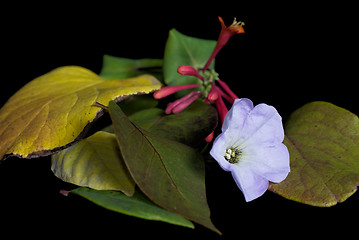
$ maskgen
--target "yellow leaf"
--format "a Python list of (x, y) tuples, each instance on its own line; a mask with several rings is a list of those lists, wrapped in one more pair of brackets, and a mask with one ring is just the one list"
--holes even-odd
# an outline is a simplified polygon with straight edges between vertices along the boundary
[(52, 155), (52, 164), (51, 168), (55, 175), (62, 180), (79, 186), (88, 187), (98, 190), (114, 190), (121, 191), (128, 196), (132, 196), (135, 191), (135, 184), (121, 156), (118, 143), (114, 134), (101, 131), (98, 131), (90, 137), (83, 139), (76, 144), (55, 154)]
[(105, 112), (99, 107), (94, 104), (97, 102), (107, 105), (110, 100), (119, 101), (129, 95), (149, 93), (160, 88), (161, 85), (157, 79), (150, 75), (143, 75), (133, 78), (118, 80), (106, 81), (102, 79), (97, 75), (89, 70), (78, 66), (68, 66), (58, 68), (46, 74), (35, 79), (27, 84), (10, 98), (6, 104), (0, 110), (0, 160), (6, 155), (15, 155), (20, 157), (29, 158), (48, 155), (69, 146), (81, 138), (92, 122)]

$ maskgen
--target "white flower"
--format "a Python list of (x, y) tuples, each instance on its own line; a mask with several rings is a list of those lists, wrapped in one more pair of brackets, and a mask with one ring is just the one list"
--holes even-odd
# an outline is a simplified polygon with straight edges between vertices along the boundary
[(264, 104), (260, 104), (254, 107), (252, 101), (243, 97), (242, 99), (236, 99), (232, 107), (227, 114), (223, 123), (222, 132), (214, 141), (210, 154), (219, 164), (225, 171), (231, 171), (233, 177), (238, 187), (242, 191), (247, 202), (259, 197), (268, 189), (269, 181), (278, 183), (284, 180), (290, 171), (289, 160), (289, 153), (285, 145), (282, 143), (284, 139), (284, 132), (281, 117), (274, 107)]

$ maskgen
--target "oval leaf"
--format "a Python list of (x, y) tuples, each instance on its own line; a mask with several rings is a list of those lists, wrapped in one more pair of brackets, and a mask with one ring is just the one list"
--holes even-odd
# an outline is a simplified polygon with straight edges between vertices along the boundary
[[(182, 65), (189, 65), (197, 69), (199, 68), (203, 68), (211, 54), (216, 44), (216, 41), (212, 40), (201, 39), (184, 35), (173, 28), (169, 33), (168, 39), (166, 43), (165, 50), (163, 68), (164, 79), (167, 85), (183, 85), (196, 83), (197, 84), (203, 83), (198, 78), (191, 76), (184, 76), (177, 73), (177, 68)], [(192, 90), (185, 90), (181, 91), (179, 95), (184, 95)], [(214, 68), (214, 60), (209, 68)]]
[(48, 155), (67, 146), (75, 141), (79, 140), (88, 128), (89, 124), (97, 118), (103, 113), (102, 109), (95, 105), (96, 102), (106, 104), (111, 100), (122, 98), (126, 96), (141, 93), (147, 93), (160, 88), (160, 83), (153, 77), (149, 75), (144, 75), (134, 78), (120, 80), (106, 81), (102, 79), (94, 73), (84, 68), (75, 66), (67, 66), (58, 68), (50, 72), (31, 81), (11, 97), (5, 105), (0, 109), (0, 160), (5, 154), (9, 155), (12, 154), (20, 157), (29, 158)]
[(122, 157), (119, 150), (115, 135), (113, 134), (100, 131), (70, 147), (57, 153), (52, 156), (52, 164), (51, 168), (55, 175), (62, 180), (68, 182), (81, 186), (88, 187), (99, 190), (119, 190), (123, 192), (128, 196), (132, 196), (135, 190), (135, 184), (123, 161)]
[(316, 206), (331, 206), (344, 201), (355, 192), (359, 183), (359, 120), (357, 116), (346, 110), (326, 102), (312, 102), (300, 108), (291, 115), (285, 127), (286, 136), (284, 141), (290, 153), (291, 163), (291, 171), (287, 178), (282, 182), (278, 184), (271, 184), (269, 189), (289, 199)]
[(111, 101), (109, 105), (109, 110), (113, 123), (115, 132), (123, 158), (130, 172), (136, 183), (145, 194), (153, 201), (160, 206), (172, 212), (180, 215), (188, 219), (196, 222), (214, 231), (219, 232), (212, 223), (210, 219), (210, 211), (206, 200), (204, 170), (204, 162), (201, 155), (194, 149), (180, 143), (163, 138), (140, 129), (129, 121), (118, 105)]
[(100, 206), (113, 211), (132, 216), (144, 219), (149, 220), (161, 221), (185, 227), (194, 228), (193, 224), (189, 221), (176, 214), (170, 212), (163, 209), (156, 205), (143, 195), (140, 191), (136, 191), (132, 197), (129, 197), (119, 192), (111, 191), (100, 191), (82, 187), (73, 190), (70, 192), (78, 195), (83, 197), (91, 201)]

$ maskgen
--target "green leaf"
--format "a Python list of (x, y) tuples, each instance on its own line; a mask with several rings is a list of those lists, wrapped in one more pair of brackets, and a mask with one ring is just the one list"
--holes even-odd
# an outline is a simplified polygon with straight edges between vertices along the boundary
[[(199, 68), (203, 68), (205, 64), (210, 56), (216, 44), (216, 41), (210, 40), (206, 40), (192, 37), (182, 34), (173, 28), (169, 33), (169, 37), (166, 44), (165, 51), (163, 67), (163, 72), (166, 84), (169, 85), (184, 85), (188, 84), (197, 83), (201, 84), (201, 80), (195, 77), (191, 76), (183, 76), (177, 73), (178, 66), (189, 65), (197, 69)], [(214, 69), (214, 60), (209, 68)], [(191, 90), (183, 91), (183, 95), (184, 94)]]
[(128, 116), (129, 116), (137, 112), (142, 110), (156, 107), (158, 104), (158, 100), (154, 99), (152, 95), (146, 94), (144, 95), (136, 95), (127, 97), (127, 98), (122, 101), (117, 103), (121, 108), (124, 113)]
[[(159, 120), (163, 117), (164, 117), (164, 110), (157, 108), (148, 108), (150, 109), (145, 109), (134, 114), (129, 116), (129, 119), (138, 126), (146, 130), (151, 128), (151, 126), (156, 125)], [(111, 125), (102, 130), (107, 132), (114, 133), (113, 125)]]
[(286, 136), (284, 143), (288, 148), (290, 155), (291, 172), (285, 180), (278, 184), (271, 184), (269, 189), (287, 198), (303, 203), (316, 206), (332, 206), (339, 202), (343, 202), (355, 192), (359, 183), (359, 120), (357, 116), (346, 110), (326, 102), (313, 102), (303, 106), (294, 112), (290, 117), (285, 127)]
[[(202, 141), (214, 130), (217, 125), (218, 119), (216, 110), (211, 106), (201, 101), (196, 101), (186, 109), (178, 114), (166, 115), (162, 109), (156, 108), (149, 108), (133, 113), (129, 110), (129, 119), (135, 124), (143, 129), (162, 137), (176, 141), (187, 145), (194, 146)], [(105, 130), (114, 133), (112, 125)], [(117, 105), (122, 106), (122, 102)]]
[[(164, 118), (166, 118), (166, 116), (163, 109), (155, 108), (152, 108), (141, 111), (140, 111), (134, 114), (129, 117), (130, 121), (132, 122), (143, 129), (148, 130), (150, 131), (151, 127), (156, 125), (159, 124), (160, 120)], [(170, 136), (166, 136), (169, 137), (171, 140)]]
[(150, 109), (138, 112), (130, 117), (131, 121), (132, 121), (139, 126), (157, 135), (189, 145), (193, 146), (204, 140), (214, 129), (217, 125), (217, 112), (213, 107), (201, 101), (196, 101), (185, 110), (177, 114), (168, 115), (164, 115), (163, 110), (158, 110)]
[(193, 224), (189, 221), (176, 214), (174, 214), (161, 208), (153, 203), (145, 196), (139, 191), (136, 191), (132, 197), (129, 197), (119, 192), (115, 191), (100, 191), (82, 187), (70, 191), (71, 192), (87, 199), (91, 201), (100, 206), (113, 211), (132, 216), (144, 219), (150, 220), (161, 221), (173, 224), (190, 228), (194, 228)]
[[(154, 123), (151, 121), (155, 121), (157, 120), (157, 116), (152, 114), (152, 110), (154, 110), (154, 112), (158, 112), (159, 116), (160, 114), (161, 116), (164, 111), (153, 107), (157, 106), (158, 102), (156, 99), (154, 99), (152, 95), (146, 95), (148, 94), (144, 95), (140, 95), (130, 96), (125, 99), (122, 101), (117, 103), (121, 108), (126, 115), (130, 116), (138, 112), (141, 112), (148, 109), (150, 110), (148, 114), (143, 119), (139, 119), (139, 121), (143, 122), (143, 124), (147, 124), (151, 125)], [(110, 133), (114, 133), (112, 124), (101, 130)]]
[(103, 60), (103, 64), (102, 69), (100, 75), (103, 79), (109, 80), (118, 79), (123, 79), (137, 76), (146, 73), (152, 74), (160, 79), (162, 78), (162, 69), (163, 59), (136, 59), (138, 60), (116, 57), (108, 55), (104, 55)]
[(130, 196), (135, 192), (135, 184), (124, 163), (119, 150), (114, 134), (103, 132), (100, 131), (70, 147), (56, 154), (52, 155), (52, 170), (56, 176), (64, 181), (72, 183), (81, 186), (90, 187), (99, 190), (119, 190)]
[(123, 158), (134, 180), (141, 190), (154, 202), (160, 206), (170, 211), (202, 225), (218, 233), (220, 233), (211, 222), (210, 217), (210, 211), (206, 199), (204, 162), (201, 154), (194, 149), (185, 145), (158, 136), (141, 129), (128, 120), (117, 104), (110, 102), (109, 106), (109, 110), (113, 123), (115, 132)]

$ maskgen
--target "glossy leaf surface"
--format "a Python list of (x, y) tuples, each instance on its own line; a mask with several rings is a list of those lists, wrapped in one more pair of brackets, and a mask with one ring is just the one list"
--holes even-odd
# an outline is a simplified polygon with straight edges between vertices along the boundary
[(5, 155), (15, 155), (20, 157), (29, 158), (48, 155), (55, 151), (63, 149), (81, 138), (91, 123), (103, 113), (102, 109), (94, 104), (98, 102), (106, 105), (110, 100), (119, 100), (129, 95), (141, 93), (147, 93), (160, 88), (160, 84), (157, 79), (149, 75), (144, 75), (134, 78), (120, 80), (106, 81), (94, 73), (87, 69), (75, 66), (67, 66), (58, 68), (46, 74), (35, 79), (27, 84), (11, 97), (5, 105), (0, 109), (0, 160)]
[(107, 209), (124, 214), (145, 219), (150, 220), (161, 221), (182, 226), (192, 228), (194, 228), (193, 224), (189, 221), (178, 215), (165, 210), (156, 205), (152, 202), (138, 190), (131, 198), (119, 192), (113, 191), (100, 191), (82, 187), (72, 190), (71, 193), (76, 194), (89, 200)]
[(139, 187), (153, 202), (166, 209), (198, 223), (214, 231), (219, 232), (212, 223), (210, 219), (210, 212), (206, 200), (204, 168), (204, 162), (201, 154), (194, 149), (180, 143), (163, 138), (141, 129), (129, 121), (118, 105), (111, 101), (109, 105), (109, 110), (113, 123), (115, 132), (123, 158), (134, 180)]
[(278, 184), (271, 184), (269, 189), (289, 199), (316, 206), (331, 206), (344, 201), (356, 191), (359, 184), (359, 121), (357, 116), (346, 110), (326, 102), (312, 102), (301, 107), (292, 114), (285, 126), (286, 137), (284, 142), (288, 148), (290, 155), (291, 172), (285, 180)]

